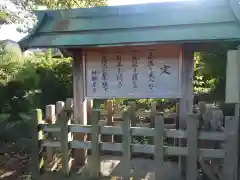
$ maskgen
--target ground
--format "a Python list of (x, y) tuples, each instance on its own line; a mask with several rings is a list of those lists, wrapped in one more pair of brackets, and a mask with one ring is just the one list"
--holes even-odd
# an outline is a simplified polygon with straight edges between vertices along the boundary
[(28, 154), (23, 152), (21, 149), (17, 148), (16, 144), (11, 142), (7, 142), (9, 143), (2, 144), (0, 148), (0, 179), (5, 180), (30, 180), (29, 171), (29, 164), (31, 160), (31, 158)]
[[(120, 177), (125, 173), (123, 170), (124, 163), (121, 162), (121, 157), (112, 156), (108, 155), (103, 155), (105, 156), (101, 156), (101, 173), (103, 177), (100, 179), (105, 180), (106, 179), (112, 180), (116, 180), (121, 179)], [(154, 180), (153, 170), (154, 168), (153, 160), (147, 159), (137, 158), (133, 158), (132, 163), (132, 169), (128, 171), (130, 171), (133, 180)], [(168, 162), (167, 161), (164, 165), (165, 180), (182, 180), (181, 176), (176, 164)], [(71, 174), (70, 179), (71, 180), (83, 180), (87, 179), (88, 169), (88, 165), (86, 165), (85, 170), (81, 169)], [(51, 180), (57, 180), (64, 179), (60, 174), (55, 172), (56, 173), (47, 174), (43, 175), (41, 179), (46, 180), (46, 178), (51, 178)], [(84, 173), (81, 172), (84, 171)], [(81, 173), (82, 175), (79, 174)]]
[[(25, 153), (19, 151), (19, 149), (16, 149), (16, 146), (13, 142), (12, 144), (8, 144), (3, 148), (1, 148), (0, 160), (0, 179), (7, 180), (30, 180), (30, 174), (29, 170), (31, 158)], [(117, 180), (124, 173), (123, 169), (124, 163), (121, 162), (121, 157), (105, 155), (101, 157), (101, 174), (105, 177), (101, 179), (106, 179)], [(132, 168), (130, 171), (133, 179), (140, 180), (142, 179), (147, 180), (153, 180), (153, 172), (152, 172), (154, 164), (153, 165), (153, 160), (149, 159), (133, 158), (132, 163)], [(168, 162), (166, 162), (164, 166), (164, 171), (166, 176), (166, 180), (182, 180), (181, 176), (176, 164)], [(79, 169), (72, 170), (74, 171), (69, 178), (71, 180), (81, 180), (81, 179), (85, 180), (88, 173), (88, 166), (86, 165), (85, 169), (85, 173), (81, 173)], [(59, 180), (64, 179), (60, 172), (53, 172), (49, 173), (44, 173), (41, 179), (45, 180), (48, 179), (55, 180)]]

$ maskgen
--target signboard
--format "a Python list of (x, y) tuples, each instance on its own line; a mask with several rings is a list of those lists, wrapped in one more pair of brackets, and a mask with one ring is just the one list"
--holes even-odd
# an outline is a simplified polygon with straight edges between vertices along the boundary
[(133, 47), (123, 47), (91, 49), (86, 51), (86, 87), (87, 97), (93, 99), (127, 98), (179, 98), (181, 94), (181, 55), (180, 46), (162, 46)]

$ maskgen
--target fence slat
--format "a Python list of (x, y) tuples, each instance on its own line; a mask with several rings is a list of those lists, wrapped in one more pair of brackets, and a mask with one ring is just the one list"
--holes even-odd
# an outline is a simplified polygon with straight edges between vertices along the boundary
[(135, 127), (137, 124), (136, 109), (136, 102), (134, 101), (130, 101), (129, 103), (130, 107), (129, 109), (130, 121), (132, 122), (130, 122), (132, 127)]
[(197, 120), (192, 116), (188, 116), (187, 123), (187, 147), (188, 151), (187, 160), (187, 169), (186, 180), (197, 180), (198, 174), (197, 170), (198, 152), (198, 130), (197, 125), (198, 127)]
[[(150, 123), (150, 127), (153, 128), (155, 127), (155, 122), (156, 108), (156, 102), (152, 102), (151, 104), (151, 108)], [(154, 137), (150, 137), (148, 139), (148, 144), (149, 144), (153, 145), (154, 143)], [(154, 136), (154, 134), (152, 135)]]
[[(55, 122), (55, 105), (47, 105), (46, 108), (46, 122), (50, 124), (54, 124)], [(53, 160), (54, 149), (51, 147), (46, 147), (46, 153), (47, 161), (50, 162)], [(53, 138), (53, 134), (49, 132), (48, 134), (48, 138), (50, 139)]]
[(90, 170), (91, 178), (99, 178), (100, 176), (100, 154), (99, 137), (99, 131), (100, 125), (99, 127), (100, 116), (100, 112), (98, 111), (92, 111), (92, 116), (91, 123), (92, 125), (91, 130), (92, 136), (91, 134), (92, 141), (92, 145), (91, 143), (92, 149), (91, 159), (90, 166)]
[[(39, 130), (39, 124), (43, 123), (42, 122), (42, 111), (41, 109), (37, 109), (32, 112), (32, 120), (33, 126), (32, 131), (33, 129), (32, 136), (32, 166), (31, 164), (32, 170), (32, 179), (34, 180), (38, 180), (40, 176), (40, 172), (42, 167), (43, 167), (43, 162), (44, 164), (43, 158), (41, 155), (39, 144), (39, 140), (43, 139), (43, 134), (42, 130)], [(40, 151), (40, 155), (39, 153)]]
[(56, 124), (58, 120), (57, 121), (58, 117), (58, 116), (64, 107), (65, 103), (62, 101), (57, 101), (56, 104)]
[(123, 127), (122, 125), (123, 133), (123, 153), (124, 171), (123, 180), (129, 180), (130, 178), (130, 172), (132, 168), (131, 165), (131, 127), (130, 116), (128, 111), (124, 111), (123, 114), (122, 119), (123, 117)]
[[(113, 102), (112, 100), (108, 100), (106, 105), (107, 113), (106, 121), (106, 125), (111, 126), (113, 125), (113, 112), (114, 114), (113, 109)], [(111, 136), (107, 135), (102, 135), (102, 137), (103, 141), (110, 142), (114, 142), (114, 136), (110, 135)]]
[(237, 150), (237, 134), (238, 122), (237, 124), (238, 119), (236, 119), (233, 117), (226, 117), (225, 122), (226, 139), (225, 150), (225, 154), (223, 172), (223, 179), (226, 180), (234, 180), (234, 176), (236, 168), (236, 164)]
[(60, 135), (61, 141), (62, 160), (62, 171), (65, 176), (68, 176), (69, 174), (70, 169), (69, 164), (69, 146), (68, 131), (68, 127), (69, 119), (66, 112), (64, 111), (62, 111), (59, 116), (59, 118), (61, 126), (61, 131)]
[(154, 145), (154, 156), (155, 180), (162, 179), (160, 180), (165, 180), (164, 173), (163, 174), (164, 162), (164, 119), (163, 114), (159, 113), (156, 113), (155, 118), (155, 128)]

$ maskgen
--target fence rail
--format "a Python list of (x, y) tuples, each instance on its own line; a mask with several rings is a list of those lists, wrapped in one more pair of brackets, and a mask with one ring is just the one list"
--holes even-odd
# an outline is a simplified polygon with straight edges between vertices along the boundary
[[(216, 132), (202, 131), (198, 131), (198, 140), (203, 140), (224, 141), (226, 138), (226, 134), (223, 132)], [(155, 128), (139, 127), (131, 127), (131, 135), (134, 136), (146, 136), (150, 137), (154, 136), (155, 130)], [(187, 138), (187, 131), (183, 130), (171, 129), (167, 129), (170, 128), (167, 124), (164, 128), (164, 136), (170, 138)], [(100, 134), (105, 135), (123, 135), (123, 127), (119, 126), (101, 126), (99, 127), (100, 131)], [(76, 133), (91, 133), (91, 125), (88, 125), (68, 124), (69, 132)], [(46, 124), (40, 124), (39, 127), (45, 132), (51, 132), (49, 133), (57, 132), (61, 132), (61, 127), (58, 125), (54, 124), (50, 124), (44, 123)]]

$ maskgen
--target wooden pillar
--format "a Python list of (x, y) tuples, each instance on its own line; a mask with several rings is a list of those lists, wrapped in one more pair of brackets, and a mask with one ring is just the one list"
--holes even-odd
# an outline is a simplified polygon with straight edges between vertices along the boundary
[(185, 127), (186, 127), (186, 120), (188, 116), (188, 113), (192, 113), (193, 107), (193, 85), (194, 65), (194, 52), (190, 51), (188, 48), (188, 46), (184, 45), (182, 49), (182, 52), (180, 53), (182, 58), (182, 83), (181, 81), (182, 87), (182, 97), (180, 100), (180, 104), (179, 121), (179, 125), (181, 129)]
[[(193, 112), (193, 86), (194, 58), (194, 53), (191, 49), (190, 51), (190, 47), (186, 45), (183, 45), (180, 54), (180, 58), (182, 58), (182, 79), (181, 83), (182, 87), (181, 88), (181, 92), (182, 96), (180, 100), (179, 115), (179, 128), (182, 129), (186, 128), (186, 119), (188, 118), (188, 114)], [(185, 162), (185, 158), (180, 158), (179, 161), (180, 168), (184, 173), (184, 168), (186, 167)], [(178, 145), (182, 146), (184, 142), (180, 141), (180, 144)]]
[[(75, 124), (79, 124), (83, 125), (88, 123), (84, 121), (83, 114), (83, 110), (84, 94), (85, 90), (84, 89), (84, 71), (83, 54), (81, 49), (75, 49), (70, 52), (72, 52), (73, 62), (73, 87), (74, 107), (74, 122)], [(85, 159), (87, 154), (85, 149), (75, 149), (74, 152), (75, 163), (81, 165), (85, 164)], [(86, 135), (82, 133), (75, 133), (74, 135), (74, 139), (80, 141), (85, 141), (86, 139)]]

